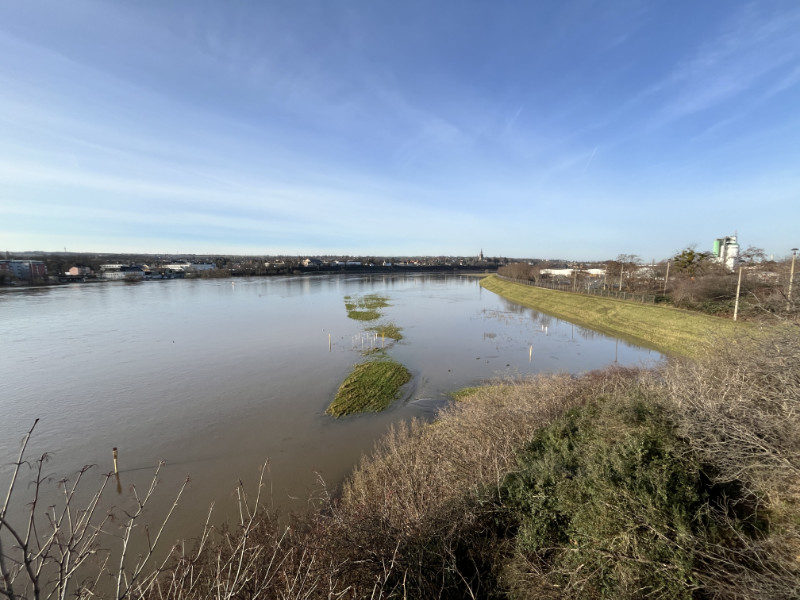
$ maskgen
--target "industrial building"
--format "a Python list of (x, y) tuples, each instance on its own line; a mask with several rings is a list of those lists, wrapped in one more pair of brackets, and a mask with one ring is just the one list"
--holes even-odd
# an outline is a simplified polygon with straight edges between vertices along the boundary
[(731, 271), (735, 270), (739, 259), (739, 247), (736, 235), (714, 239), (712, 254), (716, 261), (724, 265)]

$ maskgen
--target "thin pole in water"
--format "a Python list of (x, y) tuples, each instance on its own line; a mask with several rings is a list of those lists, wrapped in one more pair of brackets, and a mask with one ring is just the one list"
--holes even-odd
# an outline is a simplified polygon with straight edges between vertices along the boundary
[(115, 474), (119, 474), (118, 467), (118, 450), (115, 446), (112, 450), (114, 469)]

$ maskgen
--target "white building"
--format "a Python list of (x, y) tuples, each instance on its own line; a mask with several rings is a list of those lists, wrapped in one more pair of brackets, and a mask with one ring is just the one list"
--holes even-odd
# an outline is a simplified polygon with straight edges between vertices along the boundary
[(203, 271), (208, 271), (216, 268), (216, 265), (212, 263), (194, 263), (187, 261), (162, 265), (162, 267), (177, 272), (183, 272), (187, 273)]
[(100, 278), (108, 280), (140, 281), (144, 279), (145, 272), (141, 266), (137, 265), (132, 266), (115, 264), (101, 265)]
[(737, 235), (714, 239), (712, 254), (716, 261), (724, 265), (731, 271), (735, 270), (738, 263), (739, 251), (739, 246), (737, 240)]

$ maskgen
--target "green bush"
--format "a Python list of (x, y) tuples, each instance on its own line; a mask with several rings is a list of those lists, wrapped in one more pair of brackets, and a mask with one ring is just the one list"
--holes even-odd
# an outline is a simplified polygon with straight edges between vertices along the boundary
[(652, 596), (690, 599), (698, 585), (695, 570), (697, 542), (708, 535), (705, 516), (709, 493), (698, 463), (693, 459), (661, 408), (640, 398), (622, 400), (604, 401), (568, 413), (564, 418), (539, 431), (520, 455), (518, 471), (508, 476), (501, 491), (501, 502), (519, 525), (516, 543), (518, 551), (555, 586), (578, 596), (615, 598)]

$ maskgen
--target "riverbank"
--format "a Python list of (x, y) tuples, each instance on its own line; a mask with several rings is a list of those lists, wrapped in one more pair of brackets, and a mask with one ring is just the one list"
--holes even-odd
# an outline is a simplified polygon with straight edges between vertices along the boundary
[(561, 319), (613, 336), (622, 338), (672, 356), (698, 356), (711, 339), (733, 335), (737, 331), (750, 328), (747, 324), (734, 322), (721, 318), (674, 308), (641, 304), (633, 302), (546, 289), (524, 285), (504, 280), (492, 275), (481, 280), (482, 287), (514, 302)]

